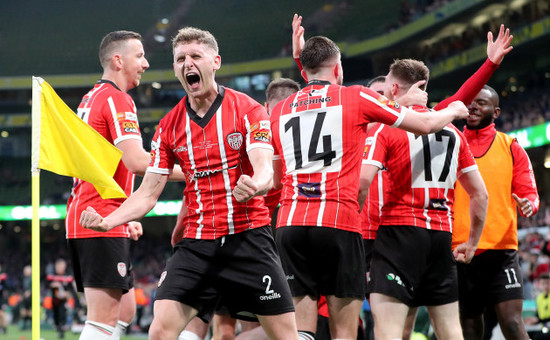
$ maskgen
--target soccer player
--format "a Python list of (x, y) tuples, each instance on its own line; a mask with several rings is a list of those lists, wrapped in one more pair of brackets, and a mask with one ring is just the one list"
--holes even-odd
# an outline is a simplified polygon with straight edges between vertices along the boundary
[[(80, 336), (82, 340), (95, 339), (117, 339), (123, 334), (133, 318), (136, 310), (133, 288), (132, 268), (130, 261), (130, 238), (137, 239), (142, 232), (141, 224), (137, 222), (122, 223), (107, 233), (102, 233), (83, 228), (79, 223), (80, 214), (89, 205), (93, 205), (99, 213), (107, 215), (123, 203), (123, 199), (102, 199), (92, 184), (74, 178), (73, 188), (67, 204), (66, 235), (72, 259), (74, 275), (78, 290), (84, 292), (87, 305), (87, 321)], [(95, 85), (83, 98), (77, 110), (78, 116), (123, 152), (122, 159), (113, 178), (128, 195), (132, 194), (135, 174), (143, 175), (150, 160), (150, 154), (143, 149), (135, 104), (127, 91), (139, 85), (142, 74), (149, 66), (145, 56), (140, 34), (129, 31), (114, 31), (106, 35), (102, 40), (99, 47), (99, 57), (103, 70), (102, 78)], [(97, 261), (97, 253), (102, 254), (102, 261)], [(180, 168), (178, 178), (184, 180)]]
[[(523, 284), (522, 275), (518, 260), (517, 217), (517, 208), (522, 216), (529, 217), (537, 213), (539, 206), (539, 198), (531, 164), (528, 155), (515, 139), (495, 129), (494, 120), (500, 116), (499, 97), (495, 90), (485, 85), (469, 106), (470, 117), (466, 121), (464, 134), (478, 165), (489, 193), (489, 209), (483, 233), (479, 242), (478, 249), (471, 263), (458, 265), (459, 298), (462, 327), (465, 339), (483, 339), (483, 312), (485, 308), (494, 308), (502, 331), (506, 339), (529, 339), (522, 320), (523, 294)], [(470, 232), (468, 221), (469, 217), (467, 206), (468, 200), (462, 187), (457, 185), (455, 192), (455, 227), (453, 231), (453, 246), (462, 243)]]
[(282, 185), (281, 206), (278, 215), (276, 241), (293, 295), (300, 335), (304, 339), (313, 339), (317, 320), (317, 300), (320, 295), (327, 295), (332, 338), (351, 339), (356, 338), (358, 318), (364, 296), (364, 257), (359, 219), (358, 182), (367, 124), (371, 121), (381, 121), (392, 126), (405, 128), (421, 134), (437, 131), (455, 118), (464, 115), (464, 105), (458, 102), (437, 113), (421, 114), (400, 106), (373, 91), (361, 86), (343, 87), (343, 72), (339, 48), (329, 38), (319, 36), (308, 39), (300, 53), (300, 60), (305, 78), (309, 79), (307, 86), (296, 94), (289, 97), (275, 107), (271, 117), (275, 148), (274, 181), (276, 187)]
[(46, 280), (49, 284), (49, 288), (51, 289), (52, 304), (53, 316), (55, 328), (57, 330), (59, 338), (63, 338), (66, 330), (67, 309), (66, 305), (70, 296), (72, 296), (74, 282), (74, 278), (66, 273), (67, 264), (65, 260), (60, 258), (55, 261), (54, 268), (54, 273), (46, 275)]
[(143, 217), (156, 203), (177, 159), (186, 175), (185, 200), (188, 214), (184, 217), (183, 239), (177, 243), (173, 255), (160, 279), (154, 306), (154, 318), (149, 333), (150, 339), (175, 339), (195, 315), (200, 317), (212, 312), (219, 297), (223, 298), (233, 315), (243, 317), (256, 316), (269, 336), (274, 339), (298, 339), (293, 306), (289, 288), (276, 251), (269, 224), (270, 218), (262, 197), (272, 186), (272, 149), (269, 118), (262, 106), (244, 94), (218, 85), (214, 75), (221, 65), (217, 42), (210, 32), (188, 27), (179, 31), (173, 41), (174, 71), (187, 94), (160, 122), (152, 143), (152, 160), (143, 181), (138, 190), (115, 211), (104, 218), (91, 207), (81, 215), (81, 223), (90, 229), (107, 231), (124, 222)]
[[(487, 207), (487, 193), (476, 165), (462, 134), (451, 124), (435, 134), (420, 136), (381, 124), (370, 129), (366, 153), (368, 157), (362, 170), (362, 188), (367, 188), (379, 169), (385, 169), (383, 204), (379, 227), (374, 244), (368, 288), (375, 326), (375, 338), (380, 339), (394, 339), (402, 337), (406, 318), (410, 307), (427, 305), (437, 337), (441, 339), (458, 339), (462, 337), (458, 313), (458, 298), (455, 261), (451, 248), (453, 188), (457, 179), (463, 183), (472, 199), (472, 232), (468, 240), (457, 249), (456, 260), (468, 262), (473, 255), (482, 230)], [(421, 61), (406, 59), (394, 61), (386, 78), (384, 94), (390, 99), (395, 100), (412, 85), (420, 80), (428, 81), (429, 71)], [(420, 112), (429, 112), (426, 107), (413, 107)]]
[[(297, 92), (301, 89), (299, 83), (291, 79), (285, 78), (282, 78), (271, 81), (266, 90), (266, 100), (265, 107), (268, 114), (271, 115), (271, 112), (276, 105), (276, 104), (285, 99), (292, 94)], [(280, 189), (272, 189), (265, 195), (265, 203), (270, 212), (270, 216), (272, 216), (279, 203), (281, 193)]]
[[(487, 41), (487, 59), (482, 65), (460, 88), (455, 94), (436, 105), (433, 109), (440, 109), (445, 107), (453, 101), (460, 100), (467, 104), (469, 104), (490, 78), (504, 58), (513, 48), (510, 44), (513, 37), (509, 34), (509, 30), (504, 28), (502, 24), (497, 37), (493, 42), (493, 37), (492, 32), (488, 32)], [(361, 213), (361, 221), (362, 225), (368, 278), (370, 269), (370, 261), (371, 257), (377, 230), (380, 223), (380, 216), (382, 212), (383, 200), (384, 193), (383, 178), (386, 172), (382, 170), (377, 173), (369, 187), (367, 199)], [(409, 339), (413, 331), (417, 311), (417, 307), (411, 307), (409, 311), (404, 329), (403, 339)], [(377, 76), (366, 85), (375, 91), (384, 93), (385, 83), (385, 76)], [(399, 91), (400, 95), (394, 98), (402, 105), (403, 91)], [(368, 157), (365, 153), (363, 157)]]

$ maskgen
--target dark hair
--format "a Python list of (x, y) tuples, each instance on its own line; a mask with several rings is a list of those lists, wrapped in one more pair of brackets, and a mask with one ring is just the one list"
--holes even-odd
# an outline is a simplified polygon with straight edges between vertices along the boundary
[(124, 42), (131, 39), (136, 39), (140, 41), (142, 40), (141, 34), (131, 31), (120, 30), (108, 33), (102, 40), (99, 47), (99, 58), (102, 66), (106, 66), (115, 50), (121, 46), (121, 42)]
[(366, 87), (371, 87), (374, 83), (381, 82), (385, 82), (386, 77), (382, 75), (381, 76), (377, 76), (373, 78), (369, 81), (367, 82)]
[(407, 84), (412, 85), (419, 81), (424, 80), (427, 82), (418, 88), (425, 90), (429, 79), (429, 70), (425, 64), (421, 61), (416, 60), (412, 59), (395, 59), (390, 67), (390, 71), (393, 76), (407, 83)]
[(320, 67), (324, 66), (340, 56), (340, 51), (337, 45), (333, 41), (326, 37), (322, 36), (314, 36), (307, 40), (300, 54), (299, 59), (304, 69), (316, 72)]
[(266, 100), (269, 101), (273, 100), (280, 101), (286, 98), (290, 95), (300, 90), (300, 86), (298, 82), (288, 78), (280, 78), (270, 82), (266, 90)]

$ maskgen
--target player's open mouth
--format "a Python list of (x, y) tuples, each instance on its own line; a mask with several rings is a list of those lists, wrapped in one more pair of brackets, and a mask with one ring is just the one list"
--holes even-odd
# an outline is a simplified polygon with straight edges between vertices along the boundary
[(190, 72), (185, 75), (185, 78), (190, 87), (193, 88), (193, 89), (198, 87), (200, 82), (200, 76), (196, 73)]

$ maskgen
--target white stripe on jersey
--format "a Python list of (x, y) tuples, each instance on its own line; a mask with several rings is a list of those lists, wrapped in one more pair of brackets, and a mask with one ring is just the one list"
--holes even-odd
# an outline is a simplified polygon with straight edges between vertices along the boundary
[(158, 137), (156, 141), (152, 141), (152, 149), (155, 150), (155, 155), (153, 163), (153, 167), (158, 169), (159, 168), (160, 160), (161, 160), (160, 153), (160, 149), (162, 132), (162, 128), (159, 128), (159, 132)]
[[(292, 197), (292, 202), (286, 225), (292, 225), (292, 221), (295, 210), (296, 210), (298, 193), (298, 183), (297, 174), (293, 172), (292, 177), (292, 182), (293, 180), (292, 186), (294, 191), (294, 195)], [(300, 90), (295, 96), (293, 100), (293, 103), (291, 111), (292, 114), (296, 113), (296, 111), (299, 94), (301, 94), (302, 90)]]
[(430, 195), (429, 194), (429, 188), (424, 188), (424, 192), (425, 200), (424, 204), (423, 215), (425, 216), (426, 222), (425, 220), (426, 225), (426, 229), (432, 229), (431, 226), (431, 219), (428, 215), (429, 210), (427, 209), (429, 206)]
[[(222, 173), (224, 181), (224, 186), (226, 190), (226, 199), (228, 211), (227, 224), (228, 222), (228, 235), (231, 235), (235, 233), (233, 216), (234, 212), (234, 208), (232, 202), (232, 192), (231, 183), (228, 170), (228, 164), (227, 155), (225, 149), (224, 139), (223, 132), (222, 109), (222, 105), (220, 105), (216, 113), (216, 120), (218, 140), (220, 154), (220, 158), (222, 162)], [(248, 135), (250, 129), (248, 119), (246, 119), (247, 133)]]
[[(192, 139), (192, 134), (190, 126), (191, 126), (189, 116), (188, 114), (185, 115), (186, 119), (186, 130), (185, 132), (187, 140), (187, 146), (189, 161), (191, 166), (191, 170), (194, 172), (196, 169), (196, 165), (194, 159)], [(196, 199), (198, 204), (198, 208), (195, 212), (200, 214), (200, 216), (196, 223), (198, 224), (196, 235), (195, 239), (201, 239), (201, 234), (203, 226), (202, 222), (204, 218), (203, 211), (203, 206), (201, 200), (201, 193), (198, 187), (198, 181), (194, 180), (194, 190), (196, 193), (197, 197)]]
[[(326, 204), (326, 182), (327, 174), (324, 170), (322, 173), (322, 177), (320, 185), (320, 191), (321, 195), (320, 199), (320, 203), (317, 220), (317, 226), (323, 226), (323, 220), (324, 212)], [(326, 99), (329, 86), (327, 85), (321, 90), (322, 94), (321, 98)], [(322, 100), (321, 108), (326, 108), (326, 100)], [(336, 184), (338, 187), (338, 179)], [(334, 220), (335, 224), (337, 219)], [(340, 97), (341, 99), (341, 94)], [(338, 192), (339, 194), (339, 189)]]
[[(382, 105), (377, 99), (362, 92), (360, 92), (360, 96), (377, 105), (393, 115), (397, 117), (397, 118), (396, 122), (391, 126), (394, 127), (398, 127), (401, 123), (404, 117), (405, 113), (401, 112), (403, 113), (401, 115), (392, 110), (387, 106), (386, 105)], [(407, 107), (402, 107), (402, 111), (407, 110), (412, 111), (412, 110), (405, 108)]]
[(117, 141), (122, 135), (122, 133), (120, 129), (120, 124), (119, 126), (118, 121), (116, 109), (112, 96), (107, 99), (108, 102), (112, 117), (113, 117), (113, 122), (115, 127), (116, 133), (116, 138), (113, 138), (113, 140), (119, 142)]
[(380, 219), (382, 215), (382, 209), (384, 202), (383, 180), (383, 174), (382, 170), (377, 171), (378, 181), (378, 207), (378, 217), (380, 221)]

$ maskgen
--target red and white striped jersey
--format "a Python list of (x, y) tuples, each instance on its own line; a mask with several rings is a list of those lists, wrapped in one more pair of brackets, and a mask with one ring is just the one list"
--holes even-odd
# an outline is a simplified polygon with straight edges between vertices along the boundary
[(384, 180), (384, 199), (380, 225), (409, 225), (424, 228), (452, 232), (452, 207), (454, 199), (454, 189), (457, 178), (462, 174), (478, 168), (463, 134), (450, 124), (437, 133), (421, 136), (379, 124), (369, 131), (367, 157), (364, 163), (375, 165), (382, 169), (386, 168)]
[[(131, 97), (126, 93), (118, 89), (114, 83), (101, 79), (83, 98), (77, 110), (77, 115), (115, 146), (122, 141), (129, 139), (137, 139), (141, 141), (141, 137), (135, 105)], [(107, 232), (97, 232), (80, 226), (79, 221), (81, 213), (88, 206), (92, 206), (101, 216), (107, 216), (121, 205), (124, 199), (102, 199), (92, 184), (74, 177), (72, 192), (67, 204), (66, 229), (66, 237), (70, 239), (75, 238), (110, 237), (129, 237), (127, 224), (116, 227)], [(128, 197), (132, 194), (135, 175), (129, 171), (121, 160), (114, 176), (115, 180), (125, 192)]]
[(376, 237), (376, 233), (379, 227), (382, 211), (382, 207), (384, 203), (384, 190), (383, 186), (384, 182), (384, 175), (385, 171), (380, 170), (375, 176), (369, 187), (369, 189), (365, 203), (361, 212), (361, 226), (363, 237), (363, 239), (374, 240)]
[(278, 216), (277, 227), (288, 226), (312, 226), (336, 228), (361, 233), (358, 198), (359, 180), (362, 156), (368, 123), (379, 121), (389, 125), (398, 126), (408, 110), (367, 88), (360, 86), (345, 87), (319, 81), (312, 81), (303, 89), (276, 105), (271, 117), (275, 154), (274, 158), (282, 161), (283, 170), (281, 204)]
[(242, 173), (253, 176), (253, 170), (248, 157), (248, 152), (255, 148), (273, 149), (271, 145), (271, 132), (269, 118), (263, 107), (248, 96), (237, 91), (219, 86), (218, 96), (205, 116), (201, 118), (193, 111), (186, 96), (161, 120), (152, 142), (152, 159), (147, 171), (167, 175), (171, 172), (177, 160), (186, 176), (186, 186), (184, 194), (188, 212), (183, 221), (185, 229), (183, 238), (212, 239), (268, 225), (271, 221), (262, 196), (255, 197), (244, 203), (237, 202), (231, 193)]

